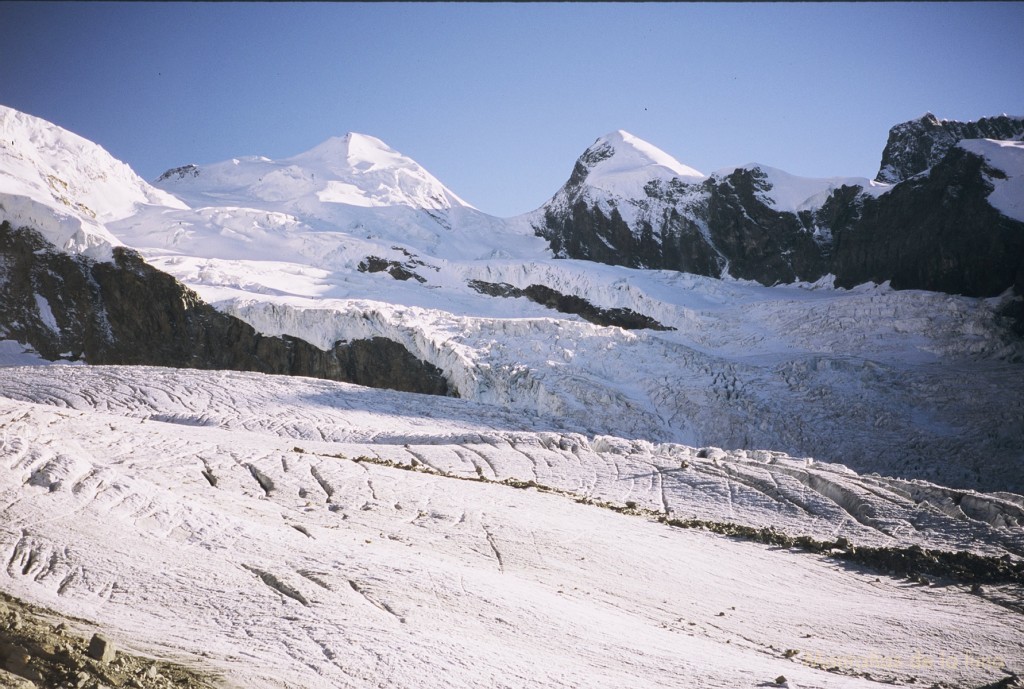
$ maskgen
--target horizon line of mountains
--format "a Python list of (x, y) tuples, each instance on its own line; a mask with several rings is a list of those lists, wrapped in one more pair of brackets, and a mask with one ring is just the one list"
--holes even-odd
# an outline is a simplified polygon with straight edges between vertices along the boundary
[[(976, 297), (995, 297), (1010, 288), (1024, 295), (1024, 223), (1000, 212), (987, 201), (993, 179), (1006, 175), (988, 164), (982, 156), (956, 146), (965, 139), (1020, 140), (1024, 135), (1024, 117), (1001, 115), (970, 122), (940, 120), (930, 113), (891, 128), (874, 181), (838, 177), (816, 197), (797, 207), (781, 207), (773, 197), (772, 169), (753, 164), (705, 177), (624, 131), (600, 138), (578, 158), (568, 181), (551, 199), (529, 215), (534, 232), (548, 242), (554, 256), (645, 269), (668, 269), (716, 278), (729, 277), (752, 280), (767, 285), (817, 281), (833, 274), (837, 288), (888, 281), (893, 288), (930, 290)], [(645, 180), (642, 168), (618, 172), (640, 178), (642, 193), (600, 187), (590, 183), (604, 163), (630, 156), (627, 162), (661, 170)], [(198, 177), (204, 168), (193, 164), (168, 169), (154, 184), (173, 193), (175, 183)], [(640, 146), (640, 163), (622, 148)], [(387, 148), (373, 137), (349, 134), (345, 139), (356, 136)], [(464, 202), (441, 185), (456, 202)]]
[[(753, 165), (698, 180), (657, 181), (646, 186), (643, 197), (624, 200), (593, 193), (586, 180), (606, 152), (597, 144), (578, 160), (571, 179), (542, 209), (544, 219), (534, 227), (558, 256), (640, 268), (679, 270), (712, 277), (730, 276), (767, 285), (814, 281), (833, 274), (837, 288), (888, 281), (895, 289), (921, 289), (977, 297), (998, 296), (1010, 288), (1024, 295), (1024, 223), (995, 209), (988, 201), (995, 180), (1007, 177), (979, 154), (956, 145), (966, 139), (1020, 140), (1024, 134), (1024, 117), (997, 116), (973, 122), (941, 121), (930, 114), (891, 128), (876, 180), (838, 184), (804, 207), (780, 208), (773, 198), (772, 169)], [(878, 183), (891, 186), (887, 189), (869, 188)]]
[[(816, 281), (831, 273), (838, 288), (888, 280), (894, 289), (920, 289), (976, 297), (992, 297), (1015, 291), (1002, 312), (1020, 336), (1024, 329), (1024, 223), (993, 206), (988, 196), (1009, 176), (973, 148), (957, 145), (966, 138), (1018, 142), (1024, 135), (1024, 118), (1000, 116), (967, 123), (937, 120), (932, 114), (891, 128), (878, 178), (890, 186), (874, 189), (869, 181), (824, 185), (814, 197), (795, 205), (780, 202), (778, 171), (752, 166), (704, 178), (643, 141), (602, 137), (578, 159), (568, 182), (542, 207), (528, 216), (533, 232), (547, 242), (555, 258), (572, 258), (643, 269), (668, 269), (717, 278), (728, 276), (769, 284)], [(0, 228), (0, 256), (8, 273), (0, 282), (0, 335), (31, 345), (47, 358), (83, 359), (90, 363), (121, 363), (238, 369), (314, 376), (413, 391), (452, 394), (442, 372), (391, 342), (339, 343), (327, 353), (297, 338), (264, 337), (245, 323), (202, 303), (187, 287), (147, 264), (132, 249), (118, 248), (111, 263), (69, 253), (6, 221)], [(164, 190), (202, 175), (198, 167), (177, 179), (165, 178)], [(616, 167), (617, 157), (645, 162), (640, 170)], [(443, 228), (442, 212), (428, 206), (420, 209)], [(426, 195), (439, 204), (461, 203), (457, 196)], [(41, 315), (39, 298), (45, 300), (57, 330)], [(427, 175), (419, 181), (437, 182), (411, 160), (386, 150)], [(1017, 170), (1024, 148), (1014, 145), (1010, 152)]]

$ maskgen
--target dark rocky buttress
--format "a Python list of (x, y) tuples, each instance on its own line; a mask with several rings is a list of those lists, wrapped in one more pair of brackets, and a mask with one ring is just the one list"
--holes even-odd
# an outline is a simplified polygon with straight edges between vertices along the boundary
[(1020, 139), (1024, 134), (1024, 118), (1002, 115), (970, 122), (940, 121), (930, 112), (918, 119), (898, 124), (890, 129), (887, 142), (883, 151), (880, 167), (876, 180), (884, 183), (895, 184), (927, 170), (940, 162), (943, 158), (960, 140), (982, 138), (1005, 140)]
[(241, 320), (216, 310), (170, 276), (146, 264), (134, 250), (116, 247), (113, 262), (102, 262), (60, 252), (29, 227), (16, 229), (6, 222), (0, 225), (0, 337), (32, 346), (43, 358), (82, 360), (91, 364), (146, 365), (206, 369), (224, 369), (316, 377), (404, 391), (444, 395), (456, 394), (439, 369), (414, 357), (403, 345), (383, 337), (337, 344), (327, 352), (294, 337), (265, 337)]
[(996, 296), (1013, 286), (1024, 295), (1024, 223), (1009, 218), (992, 207), (986, 200), (993, 187), (986, 177), (1001, 177), (1002, 173), (987, 166), (983, 158), (960, 148), (953, 148), (925, 175), (905, 181), (877, 199), (863, 198), (855, 212), (857, 219), (836, 232), (832, 267), (838, 286), (849, 287), (869, 281), (880, 282), (889, 280), (896, 289), (922, 289), (980, 297)]
[[(556, 256), (641, 268), (670, 269), (718, 278), (726, 274), (767, 285), (814, 280), (833, 273), (839, 286), (888, 281), (897, 289), (921, 289), (984, 297), (996, 296), (1012, 287), (1024, 295), (1024, 224), (1002, 214), (986, 202), (994, 180), (1004, 176), (979, 156), (954, 145), (964, 137), (1019, 138), (1024, 130), (1024, 119), (1001, 116), (968, 123), (940, 122), (931, 115), (893, 128), (883, 161), (900, 181), (877, 199), (858, 186), (837, 187), (819, 208), (794, 213), (776, 210), (770, 202), (771, 184), (760, 168), (742, 168), (695, 183), (651, 181), (645, 189), (645, 198), (593, 201), (585, 188), (588, 160), (580, 158), (570, 181), (546, 208), (535, 233), (547, 239)], [(632, 227), (624, 221), (616, 205), (629, 203), (637, 219)]]

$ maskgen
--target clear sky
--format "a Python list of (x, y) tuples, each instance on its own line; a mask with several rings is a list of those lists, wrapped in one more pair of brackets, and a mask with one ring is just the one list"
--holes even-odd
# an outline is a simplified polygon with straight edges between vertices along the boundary
[(307, 150), (328, 137), (353, 131), (374, 135), (417, 161), (463, 198), (486, 212), (505, 217), (538, 208), (567, 180), (576, 158), (598, 137), (621, 127), (703, 172), (755, 161), (806, 176), (875, 176), (889, 127), (931, 111), (941, 118), (968, 119), (1003, 113), (1024, 115), (1024, 3), (518, 3), (253, 3), (0, 3), (0, 103), (47, 119), (98, 143), (150, 181), (169, 167), (256, 154), (280, 159)]

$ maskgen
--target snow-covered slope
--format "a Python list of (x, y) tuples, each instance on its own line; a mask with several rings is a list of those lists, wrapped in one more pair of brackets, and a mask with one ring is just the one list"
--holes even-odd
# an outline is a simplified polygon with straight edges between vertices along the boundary
[(678, 179), (691, 183), (699, 182), (705, 178), (702, 173), (681, 163), (657, 147), (623, 130), (618, 130), (597, 139), (584, 155), (587, 169), (584, 179), (588, 187), (621, 198), (635, 198), (644, 196), (644, 187), (652, 180), (667, 181)]
[(469, 206), (414, 161), (400, 154), (375, 137), (356, 133), (349, 133), (342, 137), (333, 137), (304, 153), (279, 161), (260, 156), (251, 156), (200, 167), (193, 164), (168, 170), (156, 183), (197, 205), (264, 202), (278, 206), (292, 204), (296, 207), (309, 206), (309, 197), (315, 197), (320, 203), (368, 207), (403, 205), (414, 208), (435, 210)]
[(657, 147), (623, 130), (618, 130), (597, 139), (577, 160), (572, 176), (565, 186), (540, 209), (530, 215), (534, 224), (541, 221), (545, 212), (565, 212), (580, 203), (601, 208), (609, 217), (614, 209), (632, 227), (648, 213), (650, 189), (671, 183), (695, 186), (707, 178), (702, 173), (681, 163)]
[(735, 168), (728, 168), (717, 171), (710, 176), (719, 181), (726, 178), (737, 170), (749, 170), (761, 173), (765, 188), (758, 193), (760, 199), (775, 210), (793, 213), (820, 209), (834, 191), (842, 186), (859, 187), (866, 193), (876, 197), (891, 189), (890, 185), (858, 177), (811, 178), (793, 175), (780, 169), (757, 163), (751, 163)]
[(115, 159), (99, 146), (79, 136), (45, 121), (0, 105), (0, 221), (8, 220), (15, 225), (27, 224), (37, 228), (53, 244), (68, 251), (104, 258), (109, 257), (110, 248), (122, 243), (107, 231), (103, 224), (130, 216), (146, 205), (183, 209), (186, 205), (171, 195), (154, 188), (141, 179), (125, 164)]
[(593, 687), (764, 686), (815, 687), (873, 687), (883, 683), (980, 687), (1024, 670), (1019, 653), (1024, 618), (1011, 607), (1020, 595), (1017, 586), (987, 585), (973, 596), (968, 582), (929, 587), (812, 553), (659, 524), (658, 517), (748, 525), (761, 534), (811, 535), (853, 551), (879, 544), (936, 559), (947, 549), (976, 549), (992, 566), (1015, 566), (1022, 550), (1020, 497), (950, 492), (935, 486), (870, 477), (776, 453), (729, 453), (559, 432), (551, 421), (458, 400), (435, 400), (319, 381), (188, 370), (51, 366), (8, 370), (0, 381), (0, 549), (4, 590), (100, 626), (121, 645), (218, 673), (225, 687)]
[[(211, 230), (224, 234), (264, 226), (292, 233), (343, 232), (351, 241), (378, 240), (386, 248), (395, 243), (420, 248), (434, 255), (485, 256), (504, 244), (522, 241), (521, 232), (505, 240), (491, 235), (510, 234), (505, 225), (473, 208), (414, 161), (388, 147), (385, 143), (369, 135), (353, 133), (329, 139), (308, 151), (280, 161), (256, 155), (198, 167), (193, 164), (168, 170), (155, 184), (185, 200), (198, 211), (172, 215), (162, 225), (169, 228), (213, 226)], [(324, 247), (316, 247), (308, 257), (324, 256)], [(335, 253), (342, 243), (337, 236), (331, 240)], [(275, 248), (267, 247), (266, 255), (273, 255)]]
[(988, 176), (988, 180), (995, 188), (987, 199), (990, 204), (1009, 218), (1024, 222), (1024, 141), (999, 141), (987, 139), (972, 139), (959, 142), (959, 147), (982, 157), (997, 173)]

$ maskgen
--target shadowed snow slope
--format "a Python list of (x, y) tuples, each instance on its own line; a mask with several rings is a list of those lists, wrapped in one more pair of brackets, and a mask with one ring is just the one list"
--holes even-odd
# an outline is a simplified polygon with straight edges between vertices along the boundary
[[(0, 381), (0, 559), (5, 590), (63, 613), (92, 619), (128, 648), (173, 657), (222, 674), (224, 687), (622, 687), (763, 686), (783, 674), (791, 687), (874, 687), (879, 680), (976, 687), (1000, 679), (1003, 667), (1020, 674), (1021, 615), (957, 586), (923, 587), (812, 555), (668, 526), (576, 500), (640, 506), (681, 518), (698, 515), (790, 533), (847, 537), (855, 547), (879, 544), (973, 551), (1014, 560), (1021, 554), (1020, 498), (950, 491), (927, 484), (859, 476), (845, 469), (768, 453), (725, 452), (566, 433), (542, 416), (527, 417), (460, 400), (430, 399), (308, 379), (150, 368), (45, 366), (7, 369)], [(528, 481), (556, 490), (516, 490)]]

